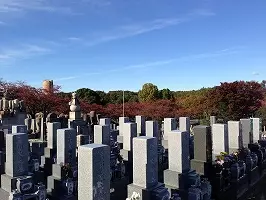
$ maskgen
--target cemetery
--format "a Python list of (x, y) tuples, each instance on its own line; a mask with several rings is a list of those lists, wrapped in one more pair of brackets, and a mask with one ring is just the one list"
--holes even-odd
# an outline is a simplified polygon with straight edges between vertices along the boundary
[(210, 125), (199, 125), (188, 117), (172, 118), (164, 118), (163, 122), (152, 120), (146, 120), (145, 116), (137, 116), (133, 119), (123, 116), (119, 117), (118, 124), (108, 117), (103, 117), (95, 111), (88, 113), (82, 112), (80, 102), (77, 95), (73, 92), (69, 106), (69, 114), (43, 113), (36, 113), (34, 118), (26, 112), (24, 101), (16, 99), (10, 99), (6, 91), (0, 101), (0, 200), (159, 200), (229, 200), (248, 199), (250, 193), (260, 184), (265, 184), (266, 174), (266, 140), (262, 128), (262, 122), (260, 118), (244, 118), (238, 121), (221, 122), (214, 116), (210, 116)]

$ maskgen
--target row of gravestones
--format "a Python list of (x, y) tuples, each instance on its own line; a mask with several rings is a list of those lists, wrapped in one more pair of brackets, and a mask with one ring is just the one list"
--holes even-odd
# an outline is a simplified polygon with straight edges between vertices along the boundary
[[(46, 124), (50, 122), (50, 123), (55, 122), (60, 122), (61, 126), (61, 128), (67, 128), (69, 127), (69, 123), (68, 116), (69, 115), (61, 114), (58, 116), (54, 113), (49, 113), (45, 119), (43, 113), (36, 113), (34, 120), (29, 114), (25, 120), (25, 125), (26, 125), (29, 132), (32, 133), (39, 133), (39, 135), (38, 139), (43, 140), (45, 140), (46, 130)], [(79, 120), (83, 122), (82, 124), (86, 124), (86, 126), (95, 125), (99, 124), (100, 119), (100, 115), (96, 114), (94, 111), (92, 111), (88, 114), (82, 114), (82, 118)]]
[[(158, 166), (157, 152), (158, 146), (158, 122), (144, 121), (147, 128), (141, 130), (145, 130), (147, 136), (136, 138), (138, 134), (145, 135), (145, 133), (138, 131), (138, 127), (144, 127), (135, 123), (125, 122), (119, 126), (119, 133), (123, 138), (123, 151), (121, 152), (125, 159), (130, 160), (133, 166), (133, 183), (128, 186), (128, 197), (137, 191), (140, 195), (142, 199), (151, 199), (161, 198), (169, 196), (163, 185), (158, 183), (157, 171), (156, 166)], [(109, 178), (107, 185), (103, 182), (110, 173), (110, 165), (107, 161), (106, 156), (110, 155), (110, 149), (105, 153), (104, 148), (110, 144), (110, 133), (106, 127), (110, 128), (109, 119), (101, 119), (100, 125), (94, 127), (100, 131), (95, 131), (95, 139), (94, 143), (100, 143), (101, 145), (92, 144), (88, 146), (80, 146), (79, 148), (85, 151), (79, 150), (78, 173), (83, 175), (78, 177), (79, 190), (83, 188), (86, 192), (82, 190), (78, 193), (80, 200), (85, 194), (84, 199), (98, 199), (98, 195), (108, 195), (102, 199), (109, 199), (110, 192), (106, 192), (106, 188), (111, 183)], [(52, 176), (48, 177), (47, 187), (52, 196), (65, 196), (71, 198), (70, 194), (74, 194), (75, 183), (77, 179), (76, 164), (76, 132), (72, 129), (60, 129), (55, 132), (53, 127), (52, 138), (53, 142), (48, 141), (48, 150), (51, 144), (55, 144), (54, 139), (57, 134), (57, 154), (56, 163), (52, 165)], [(182, 123), (180, 123), (179, 131), (173, 129), (178, 128), (171, 123), (170, 131), (166, 131), (169, 127), (166, 122), (170, 119), (165, 119), (164, 130), (168, 140), (169, 160), (169, 170), (165, 170), (165, 184), (174, 191), (177, 189), (185, 191), (189, 190), (188, 186), (192, 185), (189, 181), (188, 177), (194, 176), (194, 185), (204, 190), (209, 194), (208, 184), (200, 183), (198, 175), (192, 170), (190, 170), (190, 165), (188, 143), (189, 131), (180, 131), (182, 129)], [(7, 152), (14, 152), (17, 147), (20, 156), (26, 154), (22, 154), (22, 147), (26, 140), (17, 144), (16, 139), (21, 141), (21, 134), (15, 134), (19, 132), (18, 127), (14, 127), (13, 134), (7, 135)], [(13, 168), (8, 167), (10, 171), (16, 166), (21, 166), (21, 158), (6, 155), (12, 160), (6, 160), (6, 167), (13, 163)], [(95, 163), (102, 165), (103, 161), (107, 162), (104, 166), (109, 166), (108, 175), (104, 171), (99, 171)], [(72, 176), (62, 174), (66, 171), (61, 168), (67, 168), (66, 163), (71, 163), (69, 171), (72, 171)], [(14, 181), (16, 174), (12, 174), (6, 170), (6, 176)], [(12, 190), (4, 186), (9, 182), (3, 181), (4, 185), (2, 189), (7, 192)], [(185, 122), (186, 128), (188, 127), (188, 118), (182, 118)], [(100, 148), (101, 156), (96, 156), (97, 148)], [(9, 136), (13, 138), (11, 141), (16, 140), (13, 143), (8, 140)], [(100, 179), (95, 178), (87, 182), (94, 175)], [(202, 131), (207, 127), (198, 127)], [(26, 192), (28, 196), (34, 194)], [(91, 170), (87, 169), (89, 163)], [(126, 118), (122, 118), (121, 121), (126, 120)], [(82, 162), (88, 162), (87, 164), (82, 164)], [(25, 170), (22, 175), (27, 174)], [(27, 181), (22, 184), (27, 185)], [(19, 195), (19, 190), (15, 194)], [(22, 167), (18, 167), (17, 169), (22, 169)], [(3, 174), (3, 180), (6, 180)], [(15, 159), (20, 160), (18, 163)], [(190, 192), (191, 195), (196, 193)], [(85, 156), (81, 152), (86, 153)], [(24, 169), (26, 165), (24, 161)], [(87, 192), (92, 190), (92, 193)], [(180, 179), (176, 177), (183, 177)]]
[[(1, 193), (5, 196), (10, 193), (14, 196), (20, 197), (20, 195), (27, 196), (34, 196), (37, 191), (33, 194), (33, 190), (32, 185), (38, 183), (33, 181), (35, 173), (32, 174), (32, 176), (28, 176), (28, 153), (27, 144), (27, 134), (16, 133), (25, 131), (25, 126), (12, 126), (12, 134), (6, 134), (6, 149), (12, 149), (12, 151), (7, 150), (16, 156), (5, 155), (10, 159), (6, 159), (6, 166), (9, 166), (11, 162), (13, 167), (6, 167), (5, 173), (2, 177), (3, 177), (1, 181), (3, 183)], [(74, 190), (75, 181), (72, 180), (76, 178), (76, 176), (68, 177), (66, 180), (62, 168), (67, 167), (63, 164), (70, 163), (73, 168), (70, 170), (76, 175), (75, 170), (75, 161), (76, 156), (75, 152), (76, 142), (76, 131), (73, 129), (56, 129), (59, 128), (58, 123), (51, 123), (52, 134), (48, 138), (48, 144), (45, 152), (51, 152), (54, 147), (55, 142), (55, 138), (57, 138), (57, 150), (56, 163), (52, 165), (52, 175), (48, 177), (47, 190), (52, 193), (52, 197), (62, 197), (64, 193), (69, 199)], [(110, 133), (108, 130), (110, 126), (108, 125), (109, 121), (108, 119), (102, 119), (100, 123), (104, 125), (95, 126), (95, 143), (110, 144)], [(23, 190), (13, 190), (17, 187), (5, 181), (6, 176), (13, 181), (18, 180), (17, 176), (22, 177), (27, 177), (23, 183), (22, 181)], [(14, 170), (19, 169), (20, 174), (13, 173), (9, 173), (8, 170)], [(157, 147), (153, 144), (153, 151), (157, 153)], [(134, 135), (135, 129), (128, 131)], [(136, 124), (132, 123), (130, 127), (136, 127)], [(129, 143), (132, 143), (133, 136), (131, 137)], [(156, 164), (157, 160), (156, 158), (152, 165)], [(15, 154), (16, 150), (19, 150), (18, 155)], [(36, 166), (34, 172), (39, 171)], [(9, 141), (10, 136), (14, 142)], [(155, 127), (153, 132), (158, 132)], [(151, 179), (156, 182), (156, 177)], [(97, 177), (101, 175), (96, 172)], [(163, 193), (168, 194), (165, 189)], [(14, 143), (19, 143), (19, 145), (14, 145)], [(162, 189), (157, 188), (158, 192)], [(156, 142), (157, 145), (157, 139), (154, 138)], [(156, 171), (152, 174), (157, 174)], [(10, 185), (12, 187), (5, 187)], [(148, 149), (146, 153), (149, 153)], [(19, 167), (15, 168), (15, 165)], [(102, 176), (106, 178), (106, 175)]]

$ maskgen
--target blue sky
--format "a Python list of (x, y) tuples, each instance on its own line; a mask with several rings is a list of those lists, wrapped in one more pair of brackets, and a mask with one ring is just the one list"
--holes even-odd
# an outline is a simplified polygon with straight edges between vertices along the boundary
[(266, 79), (266, 20), (266, 1), (261, 0), (131, 0), (0, 0), (0, 77), (9, 81), (23, 80), (36, 87), (41, 87), (42, 80), (51, 79), (65, 91), (72, 91), (82, 87), (105, 91), (122, 89), (138, 91), (144, 83), (151, 82), (157, 85), (159, 89), (166, 88), (173, 90), (188, 90), (217, 85), (221, 82), (239, 80), (261, 80)]

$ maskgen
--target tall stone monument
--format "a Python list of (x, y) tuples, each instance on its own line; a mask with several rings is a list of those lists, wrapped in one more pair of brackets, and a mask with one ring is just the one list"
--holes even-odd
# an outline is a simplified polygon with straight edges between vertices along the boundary
[(212, 127), (212, 135), (213, 145), (212, 143), (213, 152), (214, 156), (213, 157), (214, 161), (216, 158), (216, 156), (220, 155), (221, 152), (224, 152), (229, 153), (229, 147), (228, 130), (228, 125), (226, 124), (213, 124)]
[(81, 112), (80, 103), (76, 95), (76, 93), (72, 93), (72, 99), (69, 103), (70, 109), (68, 123), (68, 128), (73, 128), (77, 130), (78, 125), (79, 126), (81, 131), (81, 134), (86, 135), (90, 134), (89, 133), (89, 129), (87, 123), (83, 119), (81, 116)]
[(119, 135), (117, 136), (117, 140), (119, 143), (123, 143), (123, 134), (124, 136), (123, 132), (124, 134), (124, 128), (123, 130), (124, 124), (129, 122), (129, 118), (127, 117), (119, 117)]
[(134, 192), (140, 194), (140, 200), (168, 199), (170, 198), (169, 192), (167, 190), (164, 186), (164, 184), (158, 182), (158, 168), (157, 145), (157, 138), (144, 136), (140, 136), (142, 137), (137, 137), (133, 139), (133, 183), (128, 186), (128, 197), (131, 197)]
[(12, 134), (6, 134), (6, 163), (5, 174), (1, 174), (1, 183), (0, 194), (1, 200), (9, 200), (26, 199), (24, 198), (32, 199), (37, 198), (41, 200), (46, 200), (46, 192), (45, 188), (42, 184), (36, 190), (32, 176), (29, 175), (28, 162), (28, 137), (26, 133), (16, 133)]
[(190, 118), (188, 117), (180, 117), (179, 120), (179, 130), (181, 131), (185, 131), (190, 133)]
[(195, 126), (193, 130), (194, 134), (194, 149), (196, 150), (194, 153), (194, 159), (191, 160), (191, 168), (201, 175), (204, 175), (208, 177), (208, 173), (210, 172), (210, 168), (212, 165), (212, 140), (211, 127), (209, 126), (205, 126), (197, 125), (199, 126)]
[(146, 121), (146, 129), (145, 133), (146, 131), (146, 136), (151, 137), (159, 138), (159, 128), (158, 121)]
[(56, 164), (52, 164), (52, 176), (48, 176), (47, 181), (47, 190), (50, 198), (61, 200), (75, 200), (75, 185), (77, 185), (77, 174), (76, 151), (76, 129), (57, 129), (57, 155)]
[(135, 120), (137, 124), (137, 136), (144, 136), (145, 134), (145, 117), (143, 116), (137, 116), (136, 115)]
[(229, 153), (232, 153), (239, 149), (243, 147), (242, 131), (241, 124), (239, 121), (228, 121), (228, 130), (229, 148)]
[(240, 119), (240, 121), (242, 129), (243, 143), (244, 147), (248, 147), (248, 143), (249, 144), (253, 142), (252, 140), (251, 125), (251, 119)]
[(110, 126), (108, 125), (95, 125), (94, 128), (94, 142), (95, 144), (99, 144), (110, 145)]
[(177, 122), (175, 118), (164, 118), (163, 129), (164, 129), (163, 132), (163, 137), (162, 144), (165, 149), (168, 149), (168, 136), (170, 132), (177, 129)]
[(251, 118), (251, 129), (252, 137), (253, 137), (252, 139), (254, 143), (258, 142), (260, 139), (261, 134), (262, 130), (262, 120), (259, 118)]
[(110, 175), (111, 177), (110, 168), (110, 147), (106, 145), (98, 144), (90, 144), (84, 145), (79, 147), (78, 152), (79, 150), (78, 161), (78, 200), (110, 200)]

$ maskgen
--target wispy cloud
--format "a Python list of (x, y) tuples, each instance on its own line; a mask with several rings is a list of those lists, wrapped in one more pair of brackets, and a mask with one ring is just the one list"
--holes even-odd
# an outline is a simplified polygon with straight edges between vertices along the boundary
[(0, 26), (3, 25), (7, 24), (6, 23), (2, 21), (0, 21)]
[(59, 82), (76, 79), (92, 75), (101, 75), (109, 73), (120, 72), (135, 69), (139, 69), (152, 67), (161, 66), (165, 66), (169, 64), (180, 62), (185, 62), (193, 60), (209, 58), (211, 58), (228, 55), (237, 53), (244, 47), (231, 47), (233, 48), (224, 49), (217, 51), (209, 53), (205, 53), (192, 55), (163, 60), (156, 61), (152, 62), (143, 63), (141, 64), (124, 66), (119, 68), (101, 71), (96, 72), (84, 73), (82, 75), (65, 77), (59, 78), (55, 78), (54, 81)]
[(177, 18), (165, 18), (157, 19), (150, 21), (142, 22), (134, 24), (122, 26), (116, 28), (112, 30), (107, 31), (103, 33), (97, 33), (96, 36), (100, 35), (100, 37), (95, 38), (88, 42), (87, 45), (92, 46), (111, 41), (126, 38), (135, 36), (162, 29), (169, 27), (178, 25), (195, 19), (195, 18), (202, 17), (206, 17), (215, 15), (216, 14), (212, 12), (207, 10), (195, 10), (181, 17)]
[(253, 74), (251, 75), (258, 76), (260, 75), (260, 73), (255, 71), (251, 73)]
[(15, 47), (11, 49), (7, 49), (0, 51), (0, 63), (5, 64), (13, 62), (19, 60), (28, 59), (37, 56), (44, 55), (52, 52), (51, 51), (51, 50), (47, 48), (36, 45), (28, 44), (23, 44), (25, 45), (21, 45), (15, 48)]
[(99, 2), (95, 0), (70, 0), (58, 1), (38, 0), (0, 0), (0, 13), (20, 12), (37, 11), (49, 12), (53, 13), (70, 14), (74, 15), (79, 14), (83, 14), (73, 9), (74, 5), (83, 4), (81, 5), (88, 6), (104, 6), (109, 5), (110, 2), (105, 0), (99, 0)]
[(70, 37), (68, 38), (67, 39), (67, 40), (72, 41), (81, 41), (82, 39), (78, 37)]

